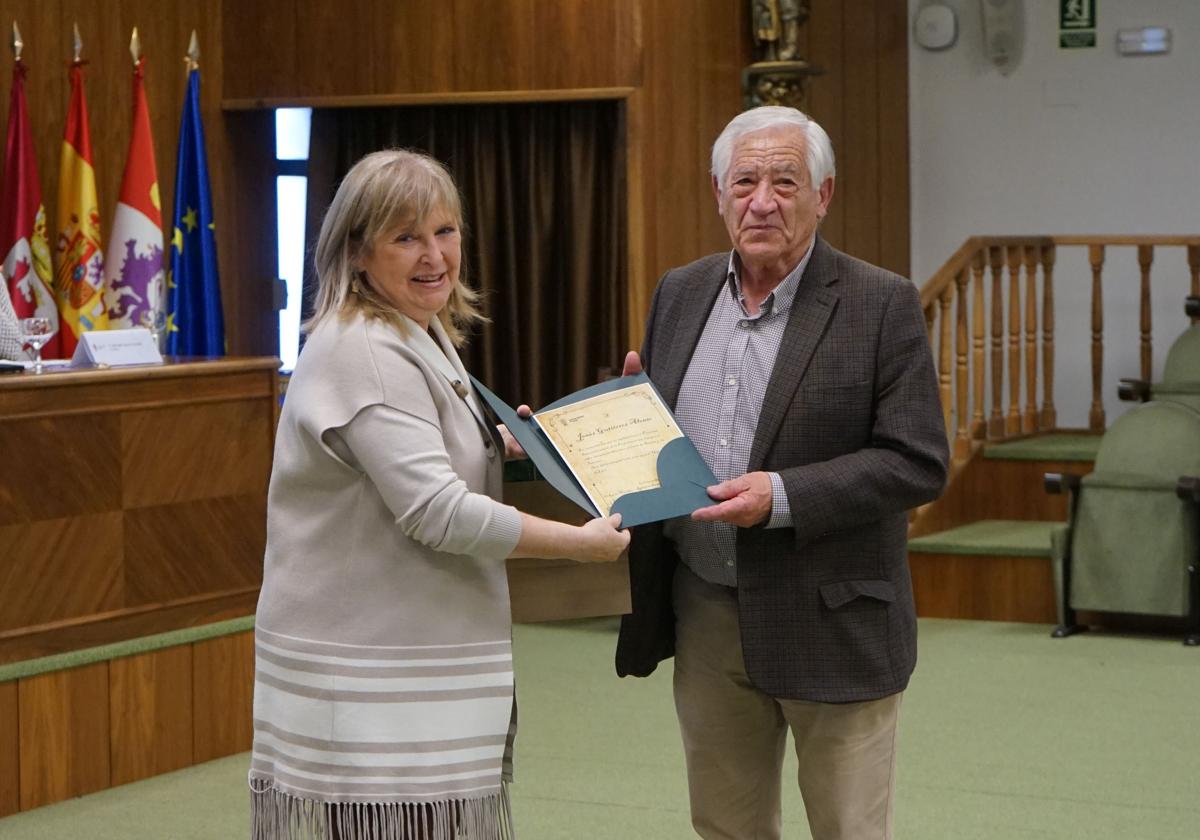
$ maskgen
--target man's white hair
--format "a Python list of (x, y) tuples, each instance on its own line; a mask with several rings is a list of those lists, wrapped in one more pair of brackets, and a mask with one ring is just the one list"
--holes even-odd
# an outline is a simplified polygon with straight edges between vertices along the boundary
[(734, 147), (739, 139), (746, 134), (764, 129), (791, 126), (802, 130), (806, 138), (805, 153), (812, 189), (817, 190), (826, 179), (835, 175), (835, 159), (831, 142), (827, 134), (819, 124), (797, 109), (783, 106), (761, 106), (743, 112), (732, 119), (717, 138), (712, 149), (711, 171), (719, 190), (723, 190)]

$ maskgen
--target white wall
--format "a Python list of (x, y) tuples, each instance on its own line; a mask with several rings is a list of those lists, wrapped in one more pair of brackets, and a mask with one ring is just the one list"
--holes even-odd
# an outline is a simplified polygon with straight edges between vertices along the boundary
[[(1089, 49), (1058, 49), (1058, 0), (1024, 0), (1024, 40), (1021, 61), (1006, 78), (983, 58), (979, 0), (945, 0), (958, 13), (958, 41), (941, 53), (924, 50), (911, 39), (913, 13), (930, 0), (909, 0), (912, 235), (912, 277), (921, 284), (972, 234), (1200, 234), (1200, 3), (1195, 0), (1097, 0), (1097, 47)], [(1084, 249), (1060, 248), (1056, 270), (1056, 397), (1060, 426), (1086, 428), (1090, 394), (1090, 275)], [(1134, 249), (1109, 249), (1105, 270), (1105, 344), (1104, 393), (1109, 423), (1124, 409), (1115, 396), (1117, 378), (1139, 376), (1138, 271)], [(1156, 378), (1170, 342), (1188, 324), (1181, 307), (1189, 282), (1184, 248), (1157, 249), (1153, 277)], [(1116, 29), (1160, 24), (1172, 29), (1172, 52), (1165, 56), (1120, 57), (1115, 50)]]

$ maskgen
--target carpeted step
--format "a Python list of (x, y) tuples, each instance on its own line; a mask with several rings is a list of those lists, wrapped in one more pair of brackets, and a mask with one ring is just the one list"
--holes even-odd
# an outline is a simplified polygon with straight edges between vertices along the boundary
[(982, 520), (973, 523), (910, 539), (908, 543), (909, 551), (913, 553), (955, 555), (1045, 557), (1051, 557), (1051, 532), (1064, 523), (1048, 521)]
[(984, 448), (984, 457), (988, 459), (1061, 462), (1066, 461), (1090, 462), (1095, 460), (1103, 435), (1079, 433), (1053, 433), (1011, 441), (987, 444)]

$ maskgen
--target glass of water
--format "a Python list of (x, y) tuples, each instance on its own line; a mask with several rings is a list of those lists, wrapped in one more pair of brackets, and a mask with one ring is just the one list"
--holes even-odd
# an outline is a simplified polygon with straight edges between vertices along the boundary
[(30, 349), (34, 362), (33, 373), (40, 374), (44, 370), (41, 353), (42, 347), (52, 338), (51, 324), (49, 319), (45, 317), (28, 317), (21, 320), (22, 339), (24, 345)]

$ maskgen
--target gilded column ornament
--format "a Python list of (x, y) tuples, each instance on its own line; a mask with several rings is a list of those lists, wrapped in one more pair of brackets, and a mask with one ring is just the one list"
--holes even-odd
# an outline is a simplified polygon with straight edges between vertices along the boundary
[(763, 105), (784, 105), (803, 109), (805, 77), (821, 72), (802, 59), (800, 44), (801, 30), (810, 13), (803, 0), (751, 0), (751, 25), (756, 61), (744, 69), (742, 74), (744, 102), (747, 108)]

